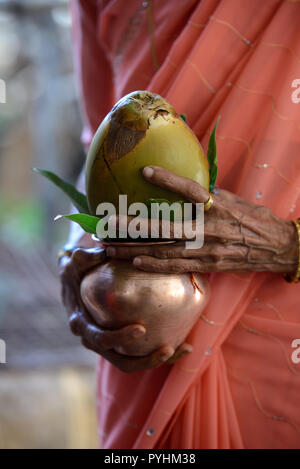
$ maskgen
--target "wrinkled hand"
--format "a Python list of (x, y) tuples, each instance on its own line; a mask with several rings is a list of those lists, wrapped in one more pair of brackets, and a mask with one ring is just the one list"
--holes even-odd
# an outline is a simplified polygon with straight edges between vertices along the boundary
[[(283, 272), (294, 272), (297, 266), (298, 252), (297, 234), (293, 223), (276, 217), (269, 208), (249, 202), (225, 190), (217, 190), (213, 195), (214, 205), (204, 214), (204, 246), (199, 249), (186, 249), (184, 236), (174, 244), (130, 247), (110, 247), (107, 251), (108, 256), (134, 260), (134, 264), (137, 268), (151, 272), (163, 272), (167, 273), (178, 272), (247, 272), (260, 271)], [(206, 203), (210, 195), (203, 187), (189, 179), (178, 176), (171, 172), (160, 167), (153, 166), (144, 168), (143, 175), (149, 182), (177, 193), (192, 203)], [(171, 223), (170, 238), (174, 239), (174, 223)], [(128, 217), (127, 224), (132, 218)], [(148, 230), (150, 232), (150, 224)]]
[(61, 258), (59, 265), (59, 271), (62, 284), (62, 293), (63, 301), (68, 313), (70, 328), (74, 335), (81, 337), (82, 343), (86, 348), (92, 350), (106, 359), (123, 372), (132, 372), (157, 367), (165, 362), (172, 363), (187, 354), (191, 352), (192, 348), (189, 344), (183, 344), (175, 352), (173, 347), (167, 345), (160, 348), (150, 355), (145, 357), (130, 357), (124, 356), (112, 350), (115, 346), (124, 346), (144, 335), (146, 331), (145, 327), (140, 324), (134, 324), (115, 330), (105, 330), (100, 328), (91, 317), (83, 304), (80, 295), (80, 284), (82, 279), (87, 272), (103, 262), (106, 258), (104, 249), (94, 248), (88, 249), (78, 248), (72, 252), (71, 257), (65, 256)]

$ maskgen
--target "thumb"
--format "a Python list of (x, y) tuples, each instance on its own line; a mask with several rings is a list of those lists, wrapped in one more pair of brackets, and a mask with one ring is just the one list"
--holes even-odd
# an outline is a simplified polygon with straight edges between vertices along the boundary
[(105, 249), (103, 248), (91, 248), (85, 249), (80, 247), (75, 249), (72, 253), (71, 260), (72, 263), (76, 268), (79, 275), (83, 275), (89, 270), (104, 262), (106, 258)]

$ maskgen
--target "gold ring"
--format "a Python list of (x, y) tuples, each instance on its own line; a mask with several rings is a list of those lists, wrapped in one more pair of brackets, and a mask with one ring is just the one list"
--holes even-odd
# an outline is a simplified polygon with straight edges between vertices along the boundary
[(204, 202), (204, 211), (206, 211), (210, 210), (210, 209), (212, 206), (214, 202), (214, 201), (211, 195), (210, 194), (209, 198), (205, 204)]

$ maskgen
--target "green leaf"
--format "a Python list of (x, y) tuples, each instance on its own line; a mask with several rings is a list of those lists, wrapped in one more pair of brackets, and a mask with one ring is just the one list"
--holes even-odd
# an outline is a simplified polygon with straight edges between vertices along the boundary
[(71, 184), (63, 180), (58, 176), (52, 172), (35, 168), (33, 168), (33, 171), (45, 177), (52, 182), (58, 187), (70, 198), (74, 205), (80, 213), (84, 213), (88, 214), (89, 210), (86, 195), (80, 192)]
[(209, 191), (212, 192), (215, 186), (218, 171), (217, 162), (217, 149), (215, 135), (218, 123), (220, 118), (218, 118), (211, 135), (209, 139), (207, 157), (209, 165), (209, 176), (210, 178)]
[(179, 115), (182, 120), (184, 120), (184, 122), (187, 122), (187, 118), (186, 114), (181, 114)]
[(90, 214), (76, 213), (78, 214), (63, 215), (59, 215), (55, 217), (55, 221), (56, 220), (63, 218), (67, 219), (71, 221), (75, 222), (80, 225), (83, 230), (88, 233), (92, 234), (96, 234), (96, 231), (97, 225), (100, 220), (100, 218), (94, 216), (88, 215)]

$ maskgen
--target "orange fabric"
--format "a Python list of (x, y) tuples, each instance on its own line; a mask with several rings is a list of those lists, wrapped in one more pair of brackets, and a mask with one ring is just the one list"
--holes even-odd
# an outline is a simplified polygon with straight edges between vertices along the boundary
[[(154, 56), (151, 50), (147, 24), (147, 8), (139, 1), (124, 1), (116, 1), (74, 3), (75, 35), (87, 55), (77, 64), (86, 67), (82, 87), (87, 117), (87, 131), (84, 138), (87, 143), (101, 120), (117, 98), (136, 89), (147, 89), (165, 96), (178, 112), (187, 114), (188, 122), (205, 148), (217, 116), (221, 115), (217, 136), (219, 164), (219, 185), (249, 200), (268, 206), (280, 217), (291, 219), (299, 217), (300, 167), (300, 105), (292, 102), (292, 81), (299, 78), (300, 56), (300, 1), (214, 0), (152, 1)], [(249, 274), (227, 274), (213, 274), (211, 279), (212, 297), (203, 317), (194, 328), (189, 338), (194, 347), (193, 353), (172, 366), (126, 375), (101, 359), (99, 363), (99, 431), (102, 448), (300, 448), (300, 365), (292, 362), (292, 341), (300, 337), (300, 320), (299, 285), (286, 284), (281, 275), (267, 273)], [(109, 85), (103, 76), (108, 71), (115, 80)], [(160, 68), (154, 68), (156, 57)], [(89, 58), (89, 48), (94, 52)]]

